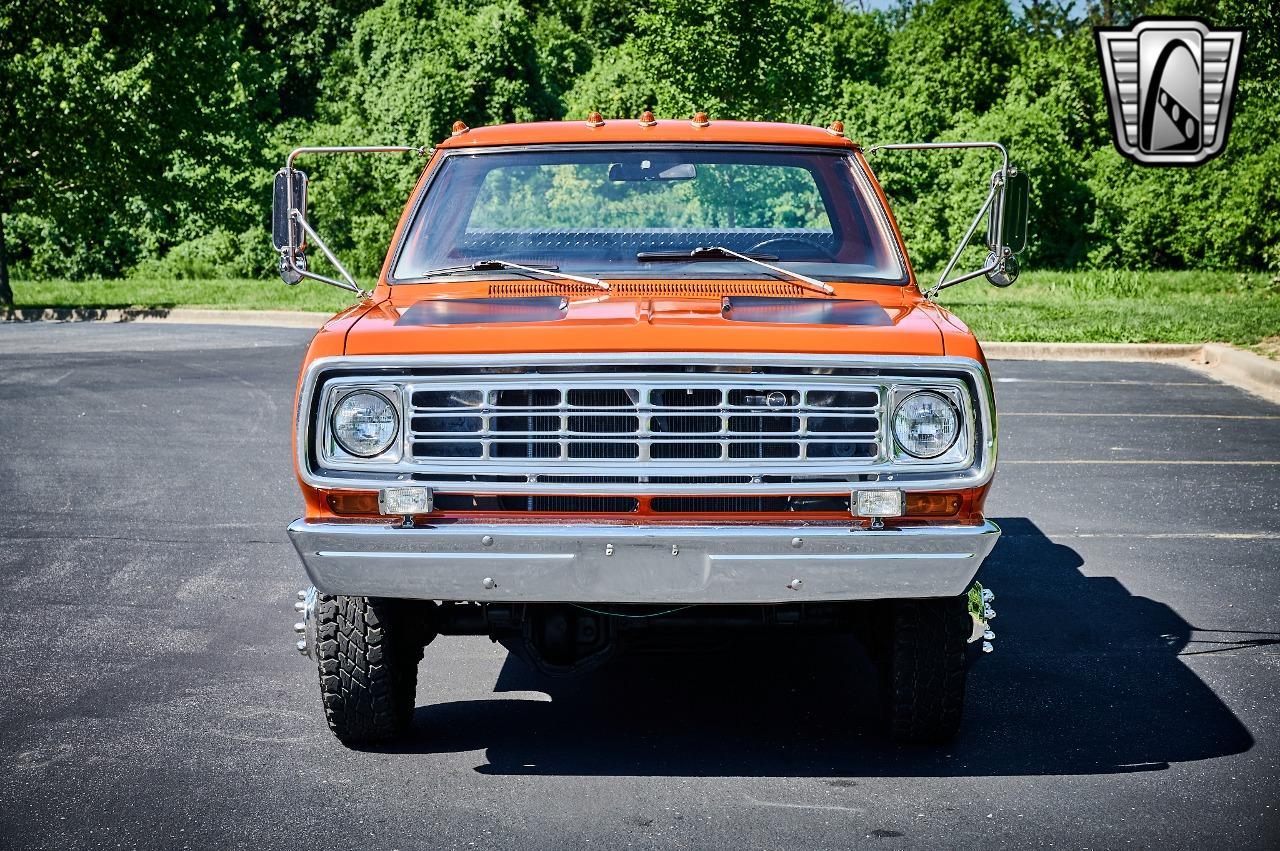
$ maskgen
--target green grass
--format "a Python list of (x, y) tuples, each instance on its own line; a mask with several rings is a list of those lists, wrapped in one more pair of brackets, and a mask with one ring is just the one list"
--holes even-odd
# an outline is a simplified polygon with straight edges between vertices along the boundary
[[(938, 300), (972, 327), (980, 339), (991, 341), (1204, 343), (1214, 341), (1250, 346), (1280, 334), (1280, 281), (1267, 274), (1208, 272), (1128, 272), (1111, 270), (1079, 272), (1028, 271), (1011, 288), (994, 288), (981, 279), (943, 290)], [(921, 281), (937, 281), (934, 275)]]
[(13, 281), (15, 308), (165, 309), (183, 307), (256, 310), (289, 310), (333, 313), (354, 302), (354, 296), (339, 289), (315, 282), (305, 282), (295, 287), (287, 286), (277, 279), (265, 280), (223, 279), (148, 279), (131, 278), (116, 280), (69, 281), (63, 280)]
[[(1280, 334), (1280, 280), (1259, 273), (1086, 271), (1074, 272), (1029, 271), (1008, 289), (997, 289), (978, 279), (944, 291), (939, 300), (974, 328), (981, 340), (1196, 343), (1214, 341), (1253, 345)], [(128, 279), (103, 281), (15, 281), (14, 288), (17, 308), (126, 308), (159, 309), (182, 307), (298, 310), (332, 313), (353, 301), (345, 292), (309, 281), (291, 289), (277, 281), (225, 280), (162, 280)], [(937, 279), (922, 275), (923, 282)]]

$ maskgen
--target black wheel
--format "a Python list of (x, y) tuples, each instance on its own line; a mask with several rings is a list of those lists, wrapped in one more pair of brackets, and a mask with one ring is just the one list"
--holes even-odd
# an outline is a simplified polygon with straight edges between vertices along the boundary
[(342, 742), (349, 745), (387, 743), (408, 732), (415, 707), (417, 669), (427, 638), (420, 609), (411, 602), (361, 597), (319, 595), (316, 606), (317, 658), (323, 705), (329, 727)]
[(891, 644), (886, 661), (886, 696), (891, 735), (899, 743), (940, 744), (951, 740), (958, 730), (962, 716), (967, 669), (967, 640), (972, 630), (972, 620), (968, 614), (966, 596), (952, 598), (897, 601), (894, 605)]

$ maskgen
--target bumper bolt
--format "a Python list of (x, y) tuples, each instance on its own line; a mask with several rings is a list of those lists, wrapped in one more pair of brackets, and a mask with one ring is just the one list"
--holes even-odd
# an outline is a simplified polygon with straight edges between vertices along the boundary
[(496, 581), (490, 577), (486, 577), (482, 580), (482, 584), (485, 589), (490, 590), (495, 589), (497, 585)]
[(494, 541), (493, 537), (490, 535), (484, 535), (481, 540), (482, 545), (488, 547), (493, 545)]
[(803, 544), (803, 539), (799, 537), (794, 537), (791, 541), (791, 546), (794, 548), (800, 548)]
[(795, 578), (789, 582), (786, 587), (791, 590), (795, 591), (800, 590), (803, 584), (802, 580), (798, 578)]

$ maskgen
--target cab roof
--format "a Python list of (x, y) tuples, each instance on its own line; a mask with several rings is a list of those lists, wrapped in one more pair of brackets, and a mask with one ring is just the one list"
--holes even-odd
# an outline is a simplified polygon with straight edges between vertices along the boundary
[(554, 121), (508, 124), (462, 129), (436, 146), (441, 149), (548, 144), (664, 142), (706, 142), (724, 144), (770, 144), (857, 148), (856, 144), (840, 133), (821, 127), (783, 123), (713, 120), (701, 127), (688, 120), (661, 120), (647, 126), (635, 118), (614, 118), (595, 126), (583, 120)]

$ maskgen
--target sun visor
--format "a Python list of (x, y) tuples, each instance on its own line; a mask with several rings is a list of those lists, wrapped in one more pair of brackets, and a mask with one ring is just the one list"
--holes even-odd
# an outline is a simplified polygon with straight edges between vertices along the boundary
[(888, 312), (875, 301), (810, 298), (787, 298), (730, 296), (723, 299), (722, 312), (724, 318), (732, 321), (781, 324), (841, 325), (851, 326), (888, 326), (893, 324)]
[(567, 315), (568, 300), (559, 296), (538, 297), (453, 299), (428, 299), (417, 302), (405, 311), (397, 322), (397, 326), (422, 326), (549, 322), (561, 320)]

